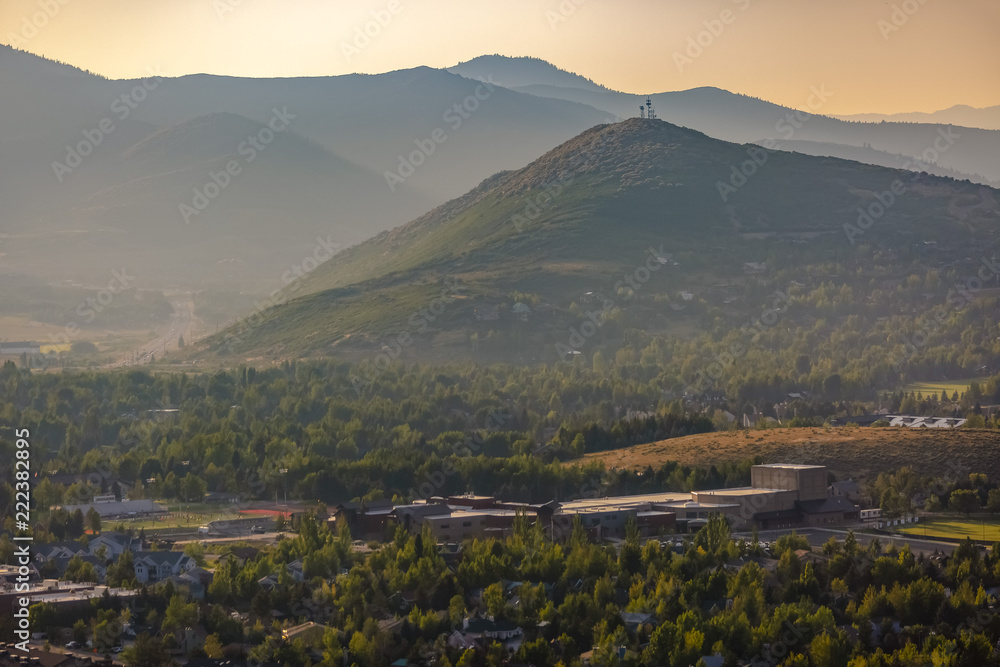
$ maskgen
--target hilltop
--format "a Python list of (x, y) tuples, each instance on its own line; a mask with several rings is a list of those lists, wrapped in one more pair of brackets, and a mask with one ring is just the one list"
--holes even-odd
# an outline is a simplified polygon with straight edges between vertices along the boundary
[[(856, 266), (859, 276), (873, 267), (867, 255), (880, 247), (940, 238), (940, 259), (966, 257), (992, 238), (1000, 211), (994, 191), (971, 183), (855, 163), (729, 143), (659, 120), (632, 119), (595, 127), (566, 142), (521, 169), (496, 174), (471, 191), (409, 223), (342, 252), (294, 287), (293, 299), (207, 341), (199, 351), (265, 358), (377, 352), (399, 335), (406, 339), (398, 354), (404, 358), (481, 358), (522, 361), (556, 360), (574, 326), (598, 318), (600, 332), (589, 344), (612, 340), (631, 327), (650, 333), (686, 336), (757, 314), (769, 291), (789, 284), (818, 287), (824, 278), (815, 267)], [(880, 275), (904, 277), (925, 259), (910, 253), (885, 256)], [(875, 211), (877, 220), (856, 231), (863, 245), (844, 231), (859, 220), (859, 209)], [(421, 311), (434, 305), (433, 318)]]

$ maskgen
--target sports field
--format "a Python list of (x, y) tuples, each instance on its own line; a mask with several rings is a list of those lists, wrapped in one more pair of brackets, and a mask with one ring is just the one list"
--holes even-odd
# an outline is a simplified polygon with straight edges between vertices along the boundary
[(977, 380), (982, 382), (983, 378), (969, 378), (962, 380), (954, 380), (935, 382), (915, 382), (903, 387), (903, 391), (908, 392), (919, 392), (926, 396), (932, 394), (940, 397), (942, 390), (946, 391), (950, 398), (956, 392), (961, 396), (964, 392), (968, 390), (970, 383)]
[(972, 515), (968, 518), (960, 515), (950, 516), (944, 516), (915, 524), (911, 524), (898, 528), (899, 532), (917, 536), (926, 536), (953, 539), (957, 541), (969, 537), (975, 540), (991, 542), (1000, 541), (1000, 517), (990, 514), (985, 514), (980, 516)]

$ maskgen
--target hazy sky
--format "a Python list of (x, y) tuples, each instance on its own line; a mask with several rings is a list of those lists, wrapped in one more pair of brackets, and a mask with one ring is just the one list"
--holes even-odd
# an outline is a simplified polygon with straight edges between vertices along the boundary
[[(423, 65), (446, 67), (482, 54), (532, 55), (616, 89), (640, 94), (712, 85), (801, 109), (812, 86), (825, 86), (833, 95), (819, 113), (931, 111), (957, 104), (984, 106), (1000, 104), (1000, 0), (492, 0), (0, 0), (0, 41), (115, 78), (144, 75), (148, 66), (158, 66), (166, 76), (202, 72), (256, 77), (374, 73)], [(372, 25), (370, 43), (345, 56), (345, 46), (355, 48), (356, 32), (373, 20), (372, 12), (381, 13), (385, 27)], [(689, 44), (701, 38), (701, 53)]]

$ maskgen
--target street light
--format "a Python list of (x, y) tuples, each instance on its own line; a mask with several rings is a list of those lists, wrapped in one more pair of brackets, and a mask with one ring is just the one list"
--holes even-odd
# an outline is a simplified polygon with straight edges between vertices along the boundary
[(288, 472), (288, 468), (283, 468), (278, 471), (282, 476), (283, 480), (284, 498), (284, 505), (287, 509), (287, 482), (285, 476)]

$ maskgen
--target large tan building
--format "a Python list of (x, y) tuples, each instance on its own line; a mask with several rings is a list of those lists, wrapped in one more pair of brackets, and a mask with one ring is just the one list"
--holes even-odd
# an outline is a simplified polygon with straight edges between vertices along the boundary
[(826, 466), (792, 464), (754, 465), (751, 470), (751, 487), (758, 489), (769, 489), (794, 491), (798, 494), (796, 500), (805, 501), (826, 499), (828, 495), (827, 478), (828, 474)]
[(458, 542), (468, 539), (501, 536), (510, 532), (518, 511), (523, 512), (529, 523), (540, 522), (553, 537), (569, 535), (577, 518), (592, 537), (599, 539), (624, 537), (629, 520), (635, 519), (642, 536), (656, 536), (679, 530), (693, 530), (707, 522), (711, 514), (724, 514), (736, 530), (745, 530), (753, 526), (763, 529), (826, 525), (859, 520), (859, 508), (844, 496), (828, 494), (826, 466), (795, 464), (771, 464), (752, 466), (750, 487), (695, 491), (687, 493), (669, 492), (610, 497), (594, 497), (532, 505), (518, 502), (502, 502), (490, 496), (464, 495), (434, 498), (407, 505), (393, 506), (387, 503), (357, 508), (354, 503), (341, 505), (334, 514), (339, 518), (351, 516), (351, 531), (384, 533), (398, 525), (415, 534), (428, 527), (439, 542)]

